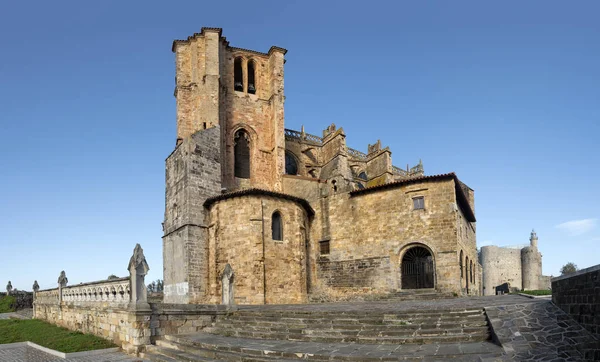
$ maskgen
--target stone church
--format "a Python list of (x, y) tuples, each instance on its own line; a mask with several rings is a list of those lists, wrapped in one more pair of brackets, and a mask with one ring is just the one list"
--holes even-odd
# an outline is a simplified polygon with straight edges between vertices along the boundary
[(367, 295), (386, 295), (406, 290), (425, 289), (442, 293), (481, 294), (481, 268), (477, 260), (474, 192), (453, 173), (425, 175), (421, 162), (411, 168), (393, 167), (390, 149), (378, 141), (368, 146), (366, 153), (347, 147), (345, 131), (332, 123), (319, 135), (284, 128), (284, 68), (286, 49), (274, 46), (265, 52), (232, 47), (219, 28), (202, 28), (201, 32), (173, 42), (176, 70), (174, 93), (177, 107), (177, 136), (175, 150), (166, 158), (166, 187), (163, 246), (165, 303), (260, 304), (306, 303), (316, 294), (335, 300), (346, 300)]

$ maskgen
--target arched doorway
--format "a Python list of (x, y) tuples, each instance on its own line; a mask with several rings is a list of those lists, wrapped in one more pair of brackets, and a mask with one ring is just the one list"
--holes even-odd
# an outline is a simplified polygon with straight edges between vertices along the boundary
[(407, 250), (402, 258), (401, 269), (401, 285), (402, 289), (413, 289), (434, 288), (434, 264), (433, 257), (428, 249), (420, 246), (415, 246)]

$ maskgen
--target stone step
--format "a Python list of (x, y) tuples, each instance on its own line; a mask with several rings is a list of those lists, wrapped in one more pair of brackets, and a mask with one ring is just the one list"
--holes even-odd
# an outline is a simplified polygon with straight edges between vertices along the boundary
[[(445, 361), (455, 359), (463, 361), (479, 361), (483, 357), (492, 358), (502, 356), (502, 348), (489, 342), (459, 342), (448, 344), (443, 343), (416, 345), (378, 345), (339, 343), (322, 343), (291, 341), (266, 341), (244, 338), (218, 336), (200, 332), (192, 334), (174, 336), (168, 335), (155, 346), (159, 353), (166, 355), (183, 352), (187, 355), (193, 355), (199, 358), (211, 358), (216, 360), (239, 361), (265, 361), (320, 360), (348, 361), (415, 360), (427, 360)], [(149, 353), (158, 353), (155, 349)]]
[[(141, 356), (155, 362), (190, 361), (190, 362), (203, 361), (209, 362), (222, 361), (232, 361), (255, 362), (273, 361), (273, 359), (267, 356), (266, 357), (240, 352), (227, 352), (218, 348), (214, 349), (210, 349), (178, 343), (166, 340), (158, 340), (156, 346), (152, 346)], [(279, 361), (288, 362), (292, 360), (286, 360), (278, 359)]]
[(348, 323), (309, 323), (291, 323), (284, 321), (255, 321), (251, 322), (234, 319), (230, 319), (218, 320), (215, 325), (232, 328), (246, 328), (250, 327), (265, 328), (278, 328), (301, 329), (305, 328), (322, 329), (410, 329), (419, 327), (422, 328), (441, 328), (464, 327), (480, 327), (487, 326), (489, 322), (484, 318), (467, 318), (454, 321), (426, 320), (415, 320), (411, 321), (401, 320), (387, 320), (380, 324), (356, 323), (346, 324)]
[(490, 337), (488, 328), (482, 328), (478, 330), (467, 332), (460, 330), (455, 333), (433, 332), (422, 334), (415, 333), (411, 334), (404, 332), (398, 334), (381, 332), (363, 335), (354, 331), (349, 331), (349, 333), (322, 331), (310, 331), (311, 333), (305, 333), (308, 331), (280, 332), (264, 332), (245, 330), (238, 330), (222, 329), (211, 327), (204, 330), (203, 332), (225, 336), (232, 336), (246, 338), (272, 340), (286, 340), (316, 342), (328, 343), (332, 342), (355, 343), (380, 344), (410, 344), (446, 342), (477, 341), (487, 341)]
[(400, 316), (411, 315), (438, 315), (436, 316), (453, 315), (480, 314), (484, 313), (483, 309), (444, 309), (422, 310), (405, 311), (400, 313), (392, 313), (380, 311), (351, 310), (345, 311), (322, 311), (314, 310), (292, 309), (264, 309), (255, 308), (251, 309), (244, 309), (233, 312), (231, 315), (241, 315), (276, 316), (280, 316), (284, 315), (291, 316), (299, 316), (303, 315), (308, 316), (338, 317), (349, 316), (367, 316), (396, 315)]
[(375, 317), (339, 316), (313, 316), (307, 317), (273, 316), (246, 316), (234, 315), (217, 318), (220, 320), (240, 321), (245, 323), (262, 322), (273, 322), (292, 323), (307, 324), (311, 323), (326, 324), (375, 324), (396, 323), (416, 321), (423, 322), (439, 321), (450, 322), (459, 322), (465, 320), (485, 319), (484, 314), (467, 314), (463, 315), (449, 315), (445, 316), (429, 315), (382, 315)]
[(427, 325), (423, 324), (405, 325), (387, 325), (383, 326), (371, 325), (338, 325), (334, 326), (328, 325), (322, 327), (317, 325), (309, 326), (300, 326), (276, 325), (272, 326), (256, 325), (248, 325), (225, 323), (220, 323), (212, 328), (212, 330), (233, 331), (241, 330), (246, 331), (284, 333), (295, 333), (314, 334), (319, 332), (324, 333), (342, 334), (346, 335), (357, 334), (363, 335), (376, 333), (392, 334), (433, 333), (444, 334), (460, 332), (469, 333), (475, 331), (489, 331), (486, 321), (481, 321), (477, 324), (473, 325), (457, 325), (453, 324)]

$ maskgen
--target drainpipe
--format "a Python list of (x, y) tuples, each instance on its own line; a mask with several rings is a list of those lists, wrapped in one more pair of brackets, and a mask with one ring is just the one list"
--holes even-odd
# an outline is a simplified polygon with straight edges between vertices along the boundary
[(266, 295), (266, 268), (265, 247), (265, 229), (264, 208), (264, 202), (265, 201), (261, 200), (262, 225), (262, 248), (263, 270), (263, 304), (267, 304)]

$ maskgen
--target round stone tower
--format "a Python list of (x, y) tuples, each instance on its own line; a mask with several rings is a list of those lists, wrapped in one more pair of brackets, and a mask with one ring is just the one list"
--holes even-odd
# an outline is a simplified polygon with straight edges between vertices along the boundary
[(521, 250), (522, 272), (522, 286), (523, 290), (535, 290), (539, 289), (539, 281), (542, 274), (541, 257), (542, 257), (538, 250), (537, 246), (538, 238), (534, 230), (532, 230), (530, 238), (530, 246), (526, 247)]

